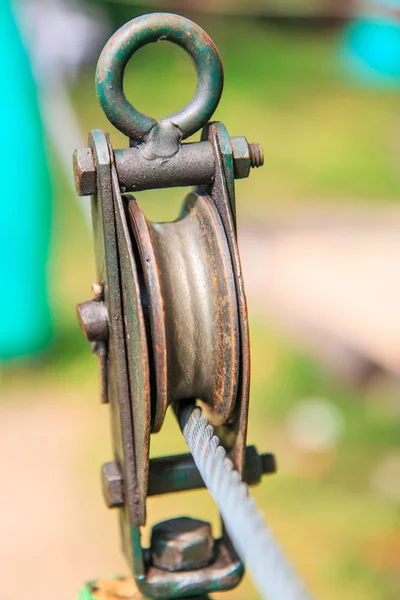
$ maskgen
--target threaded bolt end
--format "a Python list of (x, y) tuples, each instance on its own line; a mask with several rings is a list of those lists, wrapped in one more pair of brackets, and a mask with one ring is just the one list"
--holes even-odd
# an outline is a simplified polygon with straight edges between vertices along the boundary
[(263, 165), (264, 163), (264, 153), (261, 144), (257, 143), (250, 143), (249, 146), (249, 150), (251, 166), (253, 168), (257, 168)]
[(275, 455), (271, 453), (264, 453), (260, 455), (261, 460), (262, 474), (276, 473), (277, 469)]

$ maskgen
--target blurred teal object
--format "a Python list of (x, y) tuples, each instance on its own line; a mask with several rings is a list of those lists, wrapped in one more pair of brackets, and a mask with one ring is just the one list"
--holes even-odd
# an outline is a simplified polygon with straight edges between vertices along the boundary
[(0, 117), (2, 170), (1, 179), (0, 260), (1, 286), (0, 307), (2, 322), (0, 329), (0, 361), (33, 354), (47, 346), (51, 338), (51, 319), (48, 301), (46, 267), (48, 256), (51, 221), (51, 188), (36, 90), (27, 55), (25, 51), (8, 0), (2, 0), (2, 15), (0, 29), (0, 44), (2, 60), (2, 92), (0, 96)]
[(345, 34), (346, 61), (354, 74), (366, 82), (377, 84), (400, 84), (400, 0), (371, 0), (360, 10), (360, 14), (348, 27)]

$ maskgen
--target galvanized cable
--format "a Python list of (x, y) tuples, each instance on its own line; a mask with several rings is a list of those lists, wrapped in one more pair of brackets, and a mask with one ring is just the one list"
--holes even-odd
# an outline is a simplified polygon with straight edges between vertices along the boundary
[(248, 494), (248, 487), (234, 468), (212, 427), (202, 415), (200, 409), (192, 406), (182, 410), (181, 423), (183, 434), (193, 456), (196, 465), (206, 486), (215, 500), (232, 542), (242, 562), (246, 565), (261, 596), (268, 600), (310, 600), (310, 598), (269, 529), (262, 515)]

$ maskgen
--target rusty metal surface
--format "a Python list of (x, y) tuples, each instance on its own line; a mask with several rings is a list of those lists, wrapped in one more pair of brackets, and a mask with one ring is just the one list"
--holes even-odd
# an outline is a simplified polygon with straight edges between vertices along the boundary
[(226, 140), (227, 135), (226, 129), (221, 122), (207, 124), (202, 133), (202, 139), (208, 139), (212, 144), (214, 149), (216, 168), (214, 180), (209, 192), (217, 208), (223, 224), (230, 251), (237, 297), (240, 334), (240, 357), (239, 376), (237, 400), (233, 417), (230, 423), (226, 423), (217, 431), (229, 453), (229, 456), (238, 472), (242, 475), (244, 466), (246, 444), (250, 378), (250, 345), (247, 306), (242, 272), (236, 234), (236, 227), (234, 211), (235, 204), (233, 180), (228, 187), (227, 176), (232, 178), (231, 170), (226, 170), (226, 160), (224, 164), (224, 154), (221, 150), (220, 139)]
[[(171, 155), (159, 157), (154, 156), (146, 150), (148, 144), (144, 143), (128, 148), (114, 150), (114, 160), (122, 193), (153, 189), (172, 187), (212, 185), (214, 179), (215, 167), (215, 158), (212, 144), (208, 140), (204, 141), (178, 144)], [(249, 144), (244, 137), (230, 137), (225, 129), (223, 138), (221, 130), (219, 137), (219, 148), (226, 180), (229, 184), (229, 197), (234, 200), (233, 178), (240, 179), (248, 176), (251, 168), (262, 166), (264, 159), (262, 149), (259, 144)], [(95, 168), (91, 148), (76, 150), (73, 156), (75, 184), (78, 195), (94, 194), (96, 189)]]
[(136, 490), (135, 500), (137, 517), (135, 521), (137, 525), (144, 525), (146, 520), (146, 497), (148, 482), (151, 400), (150, 391), (150, 365), (148, 345), (142, 302), (140, 280), (140, 274), (138, 270), (138, 260), (135, 256), (122, 198), (114, 165), (112, 165), (112, 180), (116, 220), (116, 228), (119, 253), (119, 267), (121, 271), (121, 288), (123, 304), (123, 316), (128, 364), (128, 373), (130, 385), (130, 398), (133, 432), (133, 441), (136, 469), (134, 474)]
[(105, 341), (108, 339), (109, 329), (107, 309), (103, 301), (90, 300), (86, 302), (78, 304), (76, 308), (79, 322), (83, 333), (88, 341), (92, 342)]
[(239, 331), (235, 288), (229, 251), (220, 219), (214, 205), (208, 196), (202, 196), (192, 193), (187, 197), (179, 220), (169, 223), (153, 223), (146, 220), (137, 202), (132, 199), (129, 204), (129, 210), (136, 239), (139, 249), (148, 297), (152, 300), (149, 307), (156, 380), (157, 401), (152, 430), (159, 431), (168, 405), (191, 398), (197, 398), (203, 401), (209, 410), (210, 420), (217, 425), (229, 420), (235, 404), (237, 390), (239, 355)]
[(133, 192), (148, 189), (198, 185), (211, 183), (214, 175), (214, 154), (210, 142), (196, 142), (192, 143), (180, 144), (177, 152), (167, 159), (157, 160), (147, 158), (143, 153), (140, 146), (115, 150), (115, 162), (121, 189), (125, 192)]
[(217, 591), (230, 590), (237, 586), (243, 576), (244, 568), (234, 551), (224, 540), (220, 539), (214, 541), (215, 558), (211, 565), (196, 570), (177, 572), (166, 571), (153, 566), (149, 562), (145, 580), (139, 583), (140, 589), (145, 596), (166, 600), (170, 599), (201, 595)]
[(103, 494), (106, 503), (109, 508), (119, 507), (123, 505), (124, 501), (123, 482), (121, 472), (118, 464), (115, 460), (102, 465), (102, 480)]
[(99, 341), (92, 344), (92, 350), (93, 354), (97, 355), (99, 360), (99, 376), (100, 399), (102, 404), (108, 404), (108, 369), (107, 364), (108, 360), (108, 354), (107, 343), (103, 341)]
[(187, 517), (178, 517), (154, 525), (152, 529), (150, 550), (152, 564), (156, 567), (170, 572), (197, 570), (205, 567), (212, 563), (214, 558), (214, 541), (210, 523)]
[[(79, 596), (78, 600), (145, 600), (145, 598), (138, 590), (135, 580), (130, 577), (119, 577), (121, 578), (107, 579), (105, 578), (94, 581), (87, 584)], [(187, 596), (185, 600), (210, 600), (208, 595), (197, 595), (195, 596)]]
[[(163, 13), (141, 16), (124, 25), (110, 40), (100, 56), (97, 73), (97, 90), (102, 107), (113, 124), (129, 136), (130, 148), (115, 151), (102, 131), (91, 132), (88, 148), (74, 151), (74, 172), (78, 194), (92, 193), (92, 210), (98, 280), (94, 288), (94, 299), (78, 308), (83, 330), (100, 359), (102, 401), (110, 401), (114, 451), (113, 461), (103, 467), (103, 485), (107, 506), (118, 507), (123, 548), (138, 586), (145, 597), (171, 599), (230, 589), (238, 585), (244, 570), (224, 529), (222, 539), (213, 542), (208, 526), (184, 519), (154, 527), (151, 550), (141, 548), (141, 528), (146, 522), (146, 496), (204, 486), (195, 464), (185, 456), (149, 460), (150, 434), (160, 430), (169, 404), (179, 414), (189, 401), (198, 400), (221, 439), (235, 468), (251, 483), (257, 483), (263, 473), (276, 470), (273, 455), (259, 455), (255, 449), (246, 447), (246, 438), (250, 369), (249, 342), (246, 301), (236, 236), (234, 179), (248, 176), (250, 168), (263, 164), (262, 148), (242, 138), (230, 138), (222, 122), (204, 126), (201, 142), (181, 144), (182, 140), (204, 125), (218, 104), (222, 88), (222, 68), (216, 47), (202, 29), (183, 17)], [(138, 112), (125, 98), (121, 84), (127, 62), (141, 45), (166, 38), (187, 50), (195, 62), (198, 78), (195, 98), (179, 112), (158, 121)], [(134, 198), (121, 195), (127, 191), (189, 185), (197, 185), (197, 191), (187, 195), (179, 219), (168, 223), (149, 222)], [(111, 593), (134, 598), (133, 587), (124, 579)]]
[(73, 152), (73, 171), (75, 184), (78, 195), (81, 196), (91, 195), (96, 193), (96, 167), (93, 153), (91, 148), (85, 148), (81, 149), (78, 149)]
[(78, 600), (88, 600), (88, 593), (90, 600), (144, 600), (144, 596), (138, 590), (135, 580), (132, 578), (127, 578), (106, 579), (101, 579), (88, 583), (84, 591), (81, 595)]
[(96, 165), (97, 181), (97, 194), (93, 195), (91, 200), (97, 275), (97, 280), (104, 288), (104, 301), (107, 307), (109, 317), (110, 331), (107, 347), (107, 377), (108, 397), (110, 402), (114, 455), (120, 466), (123, 480), (125, 504), (119, 510), (123, 545), (132, 569), (134, 564), (133, 551), (134, 540), (132, 536), (132, 525), (139, 522), (137, 506), (137, 487), (135, 479), (136, 468), (132, 441), (133, 437), (132, 422), (125, 342), (125, 334), (123, 324), (118, 252), (117, 248), (114, 206), (111, 171), (112, 157), (106, 135), (101, 130), (95, 130), (89, 134), (89, 145), (92, 149)]

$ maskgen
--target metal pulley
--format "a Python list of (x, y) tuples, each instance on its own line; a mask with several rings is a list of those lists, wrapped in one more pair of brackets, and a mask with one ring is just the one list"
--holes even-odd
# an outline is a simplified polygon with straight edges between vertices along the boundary
[[(251, 168), (263, 165), (262, 148), (241, 137), (230, 138), (222, 122), (208, 123), (219, 102), (223, 85), (223, 69), (216, 47), (204, 31), (188, 19), (173, 14), (155, 13), (133, 19), (114, 33), (100, 56), (96, 76), (97, 94), (104, 112), (112, 124), (129, 138), (129, 148), (113, 150), (108, 135), (99, 129), (89, 133), (89, 147), (74, 151), (74, 174), (79, 195), (91, 195), (97, 278), (93, 288), (93, 299), (77, 306), (81, 327), (100, 359), (102, 401), (110, 403), (115, 460), (103, 466), (103, 484), (107, 505), (119, 508), (123, 548), (142, 594), (151, 598), (178, 598), (234, 588), (240, 580), (244, 569), (225, 530), (220, 540), (213, 540), (209, 528), (191, 519), (177, 519), (154, 527), (150, 551), (141, 548), (140, 529), (146, 522), (146, 500), (149, 495), (197, 488), (204, 484), (189, 454), (149, 460), (150, 435), (161, 430), (169, 405), (179, 415), (189, 402), (197, 401), (214, 427), (235, 468), (250, 484), (259, 481), (263, 472), (272, 472), (275, 464), (271, 455), (260, 456), (253, 447), (246, 448), (250, 366), (247, 310), (236, 233), (234, 178), (247, 177)], [(137, 111), (123, 95), (124, 68), (131, 57), (142, 45), (166, 39), (184, 48), (194, 61), (198, 79), (194, 98), (181, 110), (158, 121)], [(132, 193), (145, 189), (194, 186), (184, 201), (180, 215), (174, 222), (158, 223), (149, 221)], [(201, 141), (188, 143), (182, 141), (202, 128)]]

